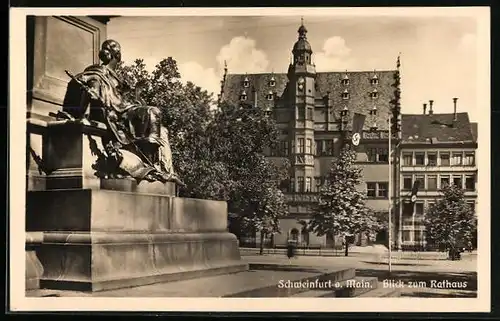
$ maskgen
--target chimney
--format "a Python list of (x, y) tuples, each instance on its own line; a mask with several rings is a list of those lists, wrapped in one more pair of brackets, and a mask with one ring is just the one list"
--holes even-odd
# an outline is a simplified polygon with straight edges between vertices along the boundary
[(457, 120), (457, 102), (458, 98), (453, 98), (454, 108), (453, 118), (453, 122), (456, 122)]
[(429, 100), (429, 115), (433, 115), (433, 105), (434, 101), (433, 100)]
[(427, 104), (425, 102), (423, 105), (423, 113), (425, 116), (427, 108)]

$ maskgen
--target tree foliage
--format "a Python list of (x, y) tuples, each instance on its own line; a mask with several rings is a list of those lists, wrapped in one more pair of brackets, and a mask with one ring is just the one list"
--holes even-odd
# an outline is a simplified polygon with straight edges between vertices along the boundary
[[(265, 149), (276, 144), (278, 134), (276, 123), (261, 109), (248, 106), (235, 106), (223, 103), (214, 111), (214, 99), (208, 92), (190, 82), (182, 84), (175, 59), (169, 58), (161, 60), (152, 72), (148, 72), (142, 59), (136, 59), (132, 65), (121, 64), (118, 69), (119, 74), (131, 88), (142, 87), (139, 95), (145, 104), (159, 107), (162, 111), (162, 123), (168, 129), (173, 158), (174, 168), (187, 186), (180, 191), (180, 196), (196, 198), (227, 201), (229, 213), (237, 213), (242, 225), (249, 229), (272, 231), (278, 231), (278, 218), (286, 214), (287, 210), (283, 194), (277, 187), (279, 182), (287, 177), (288, 171), (288, 164), (277, 165), (264, 156)], [(131, 90), (128, 95), (136, 95), (136, 90)]]
[(320, 189), (319, 200), (311, 219), (309, 222), (309, 229), (321, 236), (326, 234), (343, 236), (346, 240), (346, 250), (348, 244), (347, 240), (351, 237), (359, 233), (366, 233), (373, 239), (376, 231), (380, 229), (380, 224), (374, 212), (365, 206), (365, 194), (358, 187), (361, 182), (361, 174), (362, 170), (355, 165), (356, 153), (349, 145), (345, 145), (342, 149), (338, 158), (333, 161), (327, 180)]
[(449, 185), (442, 190), (443, 198), (429, 207), (426, 215), (424, 219), (424, 223), (426, 228), (426, 239), (428, 244), (442, 246), (448, 249), (453, 249), (461, 247), (465, 247), (474, 242), (474, 235), (476, 231), (477, 220), (472, 209), (466, 202), (464, 195), (464, 191), (460, 188), (454, 185)]

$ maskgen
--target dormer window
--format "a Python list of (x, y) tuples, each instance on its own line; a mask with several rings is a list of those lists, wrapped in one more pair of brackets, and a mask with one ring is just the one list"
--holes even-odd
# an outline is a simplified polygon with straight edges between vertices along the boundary
[(348, 110), (347, 106), (344, 106), (343, 111), (342, 109), (340, 113), (341, 117), (343, 117), (347, 116), (348, 112)]
[(342, 85), (349, 85), (349, 79), (347, 74), (346, 73), (341, 81)]
[(347, 90), (344, 90), (343, 94), (342, 92), (342, 99), (349, 99), (349, 92)]
[(370, 93), (370, 97), (373, 99), (378, 98), (378, 94), (377, 90), (375, 90)]
[(250, 84), (248, 77), (245, 77), (244, 81), (243, 82), (243, 86), (246, 88), (248, 88)]
[(275, 87), (276, 86), (276, 82), (274, 77), (272, 77), (269, 82), (269, 86), (271, 87)]
[(370, 80), (371, 85), (377, 85), (379, 82), (378, 76), (375, 74)]
[(242, 91), (240, 95), (240, 101), (246, 101), (247, 99), (247, 95), (245, 91)]
[(271, 91), (270, 90), (266, 96), (266, 99), (270, 101), (273, 100), (274, 96), (273, 92)]

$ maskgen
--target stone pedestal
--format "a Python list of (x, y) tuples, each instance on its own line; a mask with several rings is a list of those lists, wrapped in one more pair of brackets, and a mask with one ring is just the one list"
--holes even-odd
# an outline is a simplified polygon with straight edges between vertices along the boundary
[(96, 159), (89, 146), (93, 141), (100, 144), (100, 138), (107, 133), (102, 127), (83, 125), (77, 121), (48, 122), (44, 142), (43, 157), (50, 171), (46, 177), (46, 190), (32, 191), (27, 192), (26, 219), (26, 232), (43, 232), (36, 254), (43, 268), (40, 284), (40, 288), (92, 291), (115, 289), (217, 274), (244, 271), (249, 267), (240, 260), (237, 238), (227, 231), (227, 204), (223, 202), (175, 197), (175, 183), (138, 183), (133, 179), (100, 179), (95, 176), (92, 165)]
[(28, 192), (27, 207), (27, 231), (44, 231), (42, 241), (37, 253), (44, 271), (39, 284), (43, 288), (94, 291), (114, 289), (223, 273), (229, 273), (247, 270), (247, 265), (241, 262), (236, 237), (226, 231), (227, 219), (227, 207), (225, 202), (181, 198), (156, 194), (143, 194), (115, 191), (83, 189)]

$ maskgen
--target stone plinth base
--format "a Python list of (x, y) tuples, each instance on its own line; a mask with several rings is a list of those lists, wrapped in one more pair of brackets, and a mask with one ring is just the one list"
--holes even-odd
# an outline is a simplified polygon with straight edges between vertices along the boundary
[(40, 288), (40, 279), (44, 273), (43, 267), (38, 258), (36, 251), (42, 242), (43, 238), (43, 233), (26, 233), (25, 259), (26, 264), (25, 279), (25, 284), (26, 290), (36, 289)]
[(243, 271), (249, 268), (241, 260), (236, 237), (227, 231), (227, 206), (225, 202), (181, 198), (157, 194), (142, 194), (107, 190), (71, 189), (67, 190), (33, 191), (27, 193), (27, 231), (43, 231), (43, 239), (36, 252), (44, 271), (39, 283), (42, 288), (88, 291), (100, 291), (226, 273)]
[(144, 285), (161, 282), (175, 281), (203, 276), (244, 271), (248, 268), (240, 259), (235, 236), (229, 233), (211, 233), (189, 234), (180, 233), (160, 234), (133, 233), (135, 234), (94, 232), (84, 233), (69, 233), (45, 233), (43, 245), (37, 253), (45, 271), (40, 283), (42, 288), (60, 289), (82, 291), (99, 291)]

